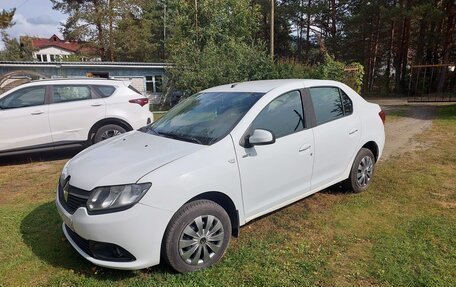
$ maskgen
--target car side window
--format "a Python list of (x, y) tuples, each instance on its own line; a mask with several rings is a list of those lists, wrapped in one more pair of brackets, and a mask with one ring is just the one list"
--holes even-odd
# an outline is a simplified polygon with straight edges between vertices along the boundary
[(338, 88), (334, 87), (315, 87), (309, 89), (311, 98), (313, 105), (316, 117), (317, 124), (320, 124), (331, 121), (335, 119), (340, 118), (344, 116), (344, 109), (342, 99)]
[(87, 100), (92, 98), (92, 94), (91, 90), (89, 86), (81, 85), (54, 85), (53, 88), (53, 103), (59, 103), (77, 101), (83, 100)]
[(298, 91), (292, 91), (278, 97), (272, 101), (261, 111), (252, 124), (252, 130), (257, 129), (264, 129), (273, 132), (276, 138), (279, 138), (300, 131), (304, 129), (304, 115), (300, 92)]
[(117, 89), (113, 86), (103, 85), (98, 85), (94, 86), (99, 95), (104, 98), (107, 97), (111, 96), (115, 91)]
[(29, 87), (18, 90), (12, 93), (1, 100), (0, 101), (0, 107), (3, 109), (10, 109), (35, 106), (44, 105), (45, 101), (46, 87), (44, 86), (40, 86), (36, 87)]
[(353, 105), (351, 100), (343, 90), (340, 90), (341, 95), (344, 109), (344, 114), (345, 116), (349, 115), (353, 113)]

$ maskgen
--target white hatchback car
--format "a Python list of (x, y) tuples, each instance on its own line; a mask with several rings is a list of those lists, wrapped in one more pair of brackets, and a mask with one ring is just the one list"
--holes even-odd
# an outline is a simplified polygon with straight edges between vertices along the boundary
[(72, 147), (92, 144), (113, 136), (150, 124), (153, 116), (149, 110), (148, 99), (140, 94), (126, 82), (113, 80), (99, 79), (56, 79), (36, 81), (21, 85), (5, 93), (0, 96), (0, 155), (9, 155), (21, 153)]
[(189, 272), (207, 267), (218, 261), (224, 254), (231, 236), (239, 234), (240, 227), (253, 219), (294, 202), (343, 180), (352, 191), (361, 192), (371, 184), (375, 163), (381, 155), (385, 141), (384, 126), (384, 114), (378, 105), (367, 102), (349, 87), (339, 82), (318, 80), (271, 80), (230, 84), (207, 89), (188, 98), (150, 126), (102, 142), (83, 151), (65, 165), (59, 181), (56, 204), (63, 221), (63, 231), (72, 246), (85, 258), (97, 265), (119, 269), (139, 269), (158, 264), (161, 257), (178, 272)]

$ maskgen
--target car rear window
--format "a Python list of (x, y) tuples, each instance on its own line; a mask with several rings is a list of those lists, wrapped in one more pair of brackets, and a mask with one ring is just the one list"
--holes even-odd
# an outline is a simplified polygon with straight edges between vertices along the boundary
[(138, 90), (131, 85), (129, 85), (128, 88), (135, 92), (139, 94), (141, 94)]
[(100, 96), (103, 97), (108, 97), (112, 95), (115, 91), (117, 89), (113, 86), (103, 85), (96, 85), (95, 88)]

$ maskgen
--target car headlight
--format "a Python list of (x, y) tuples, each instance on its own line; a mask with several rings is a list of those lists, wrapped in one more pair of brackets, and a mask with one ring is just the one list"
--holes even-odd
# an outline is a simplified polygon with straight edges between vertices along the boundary
[(92, 211), (123, 210), (128, 208), (132, 206), (138, 202), (149, 189), (151, 187), (151, 183), (144, 183), (142, 184), (134, 184), (100, 187), (96, 188), (92, 191), (90, 196), (87, 202), (87, 210)]

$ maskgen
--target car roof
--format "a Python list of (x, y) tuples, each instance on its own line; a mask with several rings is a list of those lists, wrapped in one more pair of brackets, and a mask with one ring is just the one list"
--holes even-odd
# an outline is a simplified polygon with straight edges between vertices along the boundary
[(330, 85), (331, 86), (339, 86), (340, 82), (328, 80), (304, 79), (278, 79), (276, 80), (263, 80), (243, 82), (222, 85), (210, 88), (201, 92), (248, 92), (267, 93), (272, 90), (283, 87), (290, 86), (294, 86), (301, 83), (305, 87)]
[(128, 86), (130, 83), (130, 81), (126, 81), (115, 79), (110, 79), (90, 78), (59, 78), (55, 79), (46, 79), (36, 80), (24, 83), (16, 87), (18, 88), (22, 87), (35, 86), (45, 85), (62, 84), (82, 84), (101, 85), (99, 84), (106, 85), (123, 85)]

